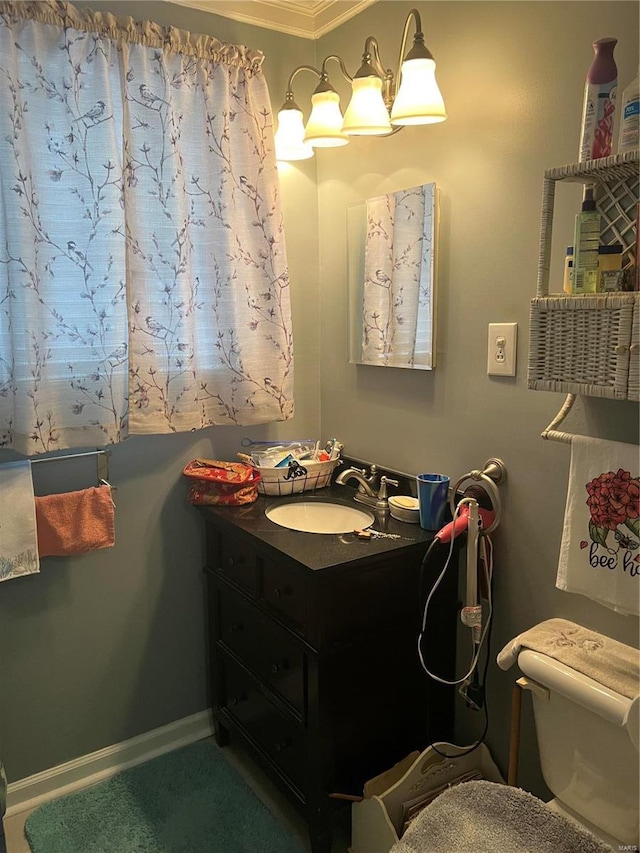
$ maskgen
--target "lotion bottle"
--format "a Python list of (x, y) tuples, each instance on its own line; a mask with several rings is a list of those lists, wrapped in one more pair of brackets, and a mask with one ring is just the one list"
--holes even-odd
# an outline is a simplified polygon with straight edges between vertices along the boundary
[(595, 203), (593, 188), (587, 187), (585, 189), (581, 212), (576, 216), (574, 242), (573, 285), (573, 294), (577, 295), (596, 292), (598, 283), (598, 257), (600, 237), (601, 219)]
[(595, 55), (586, 78), (583, 108), (579, 160), (582, 161), (601, 158), (609, 156), (612, 150), (613, 130), (617, 89), (617, 68), (613, 54), (617, 39), (613, 38), (602, 38), (592, 43)]
[(639, 78), (637, 74), (635, 78), (625, 89), (622, 94), (619, 132), (617, 152), (621, 153), (638, 148), (640, 143), (639, 122), (640, 106)]

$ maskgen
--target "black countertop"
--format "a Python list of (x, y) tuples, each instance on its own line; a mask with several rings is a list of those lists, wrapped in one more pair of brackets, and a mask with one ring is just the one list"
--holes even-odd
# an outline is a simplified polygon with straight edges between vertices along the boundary
[[(332, 484), (326, 488), (287, 497), (259, 496), (254, 504), (232, 507), (200, 507), (205, 517), (213, 515), (222, 522), (250, 534), (262, 545), (286, 555), (311, 570), (316, 571), (398, 551), (404, 548), (424, 547), (425, 553), (435, 534), (424, 530), (417, 524), (403, 523), (392, 518), (389, 513), (381, 514), (352, 500), (356, 490), (349, 487)], [(314, 501), (321, 502), (326, 500), (368, 510), (377, 517), (371, 529), (397, 535), (401, 538), (393, 539), (373, 537), (369, 540), (360, 539), (355, 533), (323, 534), (295, 531), (278, 525), (266, 518), (265, 511), (276, 503), (299, 501)]]

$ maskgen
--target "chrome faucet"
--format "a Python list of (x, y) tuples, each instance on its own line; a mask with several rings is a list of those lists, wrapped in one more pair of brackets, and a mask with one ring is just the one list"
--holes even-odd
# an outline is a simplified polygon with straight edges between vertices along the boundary
[(378, 488), (377, 481), (377, 469), (375, 465), (371, 465), (369, 475), (366, 474), (366, 470), (353, 467), (345, 469), (335, 479), (336, 484), (345, 485), (350, 479), (356, 479), (358, 486), (354, 500), (378, 510), (388, 510), (387, 484), (398, 486), (398, 481), (389, 478), (384, 475), (380, 477), (380, 483)]

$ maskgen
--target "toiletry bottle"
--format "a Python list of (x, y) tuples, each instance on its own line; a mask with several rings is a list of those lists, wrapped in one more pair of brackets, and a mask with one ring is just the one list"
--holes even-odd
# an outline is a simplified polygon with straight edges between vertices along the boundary
[(573, 246), (566, 247), (566, 252), (564, 265), (563, 288), (563, 291), (572, 296), (573, 292)]
[(618, 154), (623, 152), (639, 148), (640, 143), (639, 121), (640, 113), (640, 103), (639, 78), (637, 74), (635, 78), (625, 89), (622, 94), (619, 132), (618, 137)]
[(600, 245), (598, 255), (598, 279), (597, 292), (617, 292), (622, 290), (623, 280), (622, 262), (623, 254), (623, 247), (621, 243), (614, 243), (607, 245)]
[(617, 86), (617, 69), (613, 54), (617, 39), (613, 38), (603, 38), (593, 42), (595, 55), (586, 78), (583, 108), (579, 160), (581, 161), (605, 157), (611, 155)]
[(600, 245), (598, 252), (598, 268), (600, 272), (607, 271), (617, 271), (622, 269), (622, 265), (623, 247), (621, 243), (616, 242), (608, 245)]
[(597, 211), (592, 187), (586, 187), (580, 213), (576, 215), (574, 242), (573, 287), (573, 295), (596, 292), (598, 281), (598, 252), (599, 248), (601, 220), (599, 212)]

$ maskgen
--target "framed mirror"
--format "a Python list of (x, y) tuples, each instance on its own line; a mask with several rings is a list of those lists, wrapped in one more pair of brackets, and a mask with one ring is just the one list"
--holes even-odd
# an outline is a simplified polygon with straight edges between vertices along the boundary
[(438, 192), (434, 182), (369, 199), (365, 202), (349, 207), (347, 212), (349, 305), (349, 354), (351, 363), (403, 368), (430, 370), (435, 366), (435, 318), (436, 254), (438, 223)]

